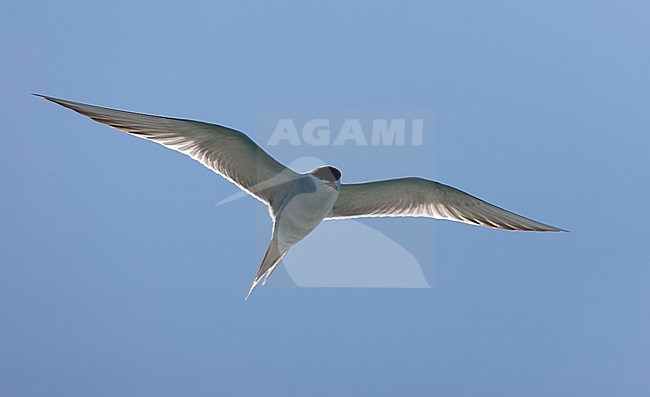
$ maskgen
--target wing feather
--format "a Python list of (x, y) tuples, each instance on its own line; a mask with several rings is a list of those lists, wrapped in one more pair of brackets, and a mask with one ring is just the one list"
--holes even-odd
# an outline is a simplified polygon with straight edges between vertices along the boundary
[(498, 207), (462, 191), (447, 185), (417, 177), (402, 178), (354, 184), (342, 184), (336, 203), (325, 219), (339, 219), (365, 217), (428, 217), (456, 221), (488, 227), (511, 230), (538, 231), (564, 231), (564, 230), (535, 221)]
[(98, 122), (138, 137), (150, 140), (187, 155), (217, 173), (221, 175), (261, 201), (271, 205), (273, 197), (281, 196), (288, 182), (300, 176), (274, 159), (246, 135), (239, 131), (222, 126), (197, 121), (149, 115), (106, 108), (35, 94), (90, 118)]

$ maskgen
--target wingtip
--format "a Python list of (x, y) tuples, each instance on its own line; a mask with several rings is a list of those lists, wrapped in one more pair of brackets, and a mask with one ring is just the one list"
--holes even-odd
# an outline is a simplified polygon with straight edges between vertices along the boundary
[(37, 93), (32, 93), (31, 95), (42, 98), (49, 101), (54, 102), (58, 101), (57, 100), (56, 98), (41, 94)]
[(544, 231), (556, 232), (561, 233), (563, 232), (566, 233), (572, 233), (568, 230), (557, 227), (548, 225), (546, 225), (549, 229)]
[(548, 229), (536, 230), (537, 231), (547, 232), (558, 233), (570, 233), (570, 231), (563, 229), (551, 226), (550, 225)]

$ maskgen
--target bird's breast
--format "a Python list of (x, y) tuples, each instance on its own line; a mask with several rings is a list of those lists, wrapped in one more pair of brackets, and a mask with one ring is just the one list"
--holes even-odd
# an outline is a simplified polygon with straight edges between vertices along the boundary
[(295, 244), (309, 234), (322, 221), (332, 208), (338, 195), (337, 191), (317, 182), (315, 187), (306, 192), (298, 191), (288, 197), (280, 210), (276, 219), (276, 236), (279, 243), (288, 247)]

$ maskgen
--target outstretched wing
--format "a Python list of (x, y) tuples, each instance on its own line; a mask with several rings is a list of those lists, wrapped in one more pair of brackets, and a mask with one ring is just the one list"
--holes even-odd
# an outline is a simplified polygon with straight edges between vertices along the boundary
[(148, 115), (106, 108), (35, 94), (99, 122), (141, 138), (150, 140), (189, 156), (215, 172), (221, 175), (261, 201), (270, 205), (274, 197), (282, 196), (287, 182), (300, 176), (274, 159), (257, 145), (244, 133), (222, 126), (196, 121)]
[(340, 189), (338, 199), (326, 219), (339, 219), (363, 217), (427, 217), (450, 220), (483, 226), (511, 230), (538, 231), (565, 231), (560, 229), (529, 219), (493, 205), (457, 189), (443, 184), (417, 177), (402, 178), (355, 184), (343, 184)]

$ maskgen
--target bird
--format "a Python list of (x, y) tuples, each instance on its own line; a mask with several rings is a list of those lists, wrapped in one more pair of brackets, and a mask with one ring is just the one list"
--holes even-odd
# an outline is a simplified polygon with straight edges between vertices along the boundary
[(485, 227), (517, 231), (562, 232), (567, 231), (525, 217), (496, 206), (451, 186), (415, 176), (357, 183), (341, 183), (341, 171), (332, 165), (320, 166), (306, 173), (298, 173), (280, 163), (261, 148), (245, 133), (225, 126), (192, 120), (151, 115), (107, 108), (38, 94), (32, 94), (74, 111), (93, 120), (138, 137), (152, 141), (187, 155), (228, 180), (255, 198), (267, 205), (273, 224), (270, 242), (246, 295), (246, 301), (259, 283), (264, 284), (290, 249), (308, 235), (324, 220), (334, 220), (371, 217), (424, 217), (456, 221)]

